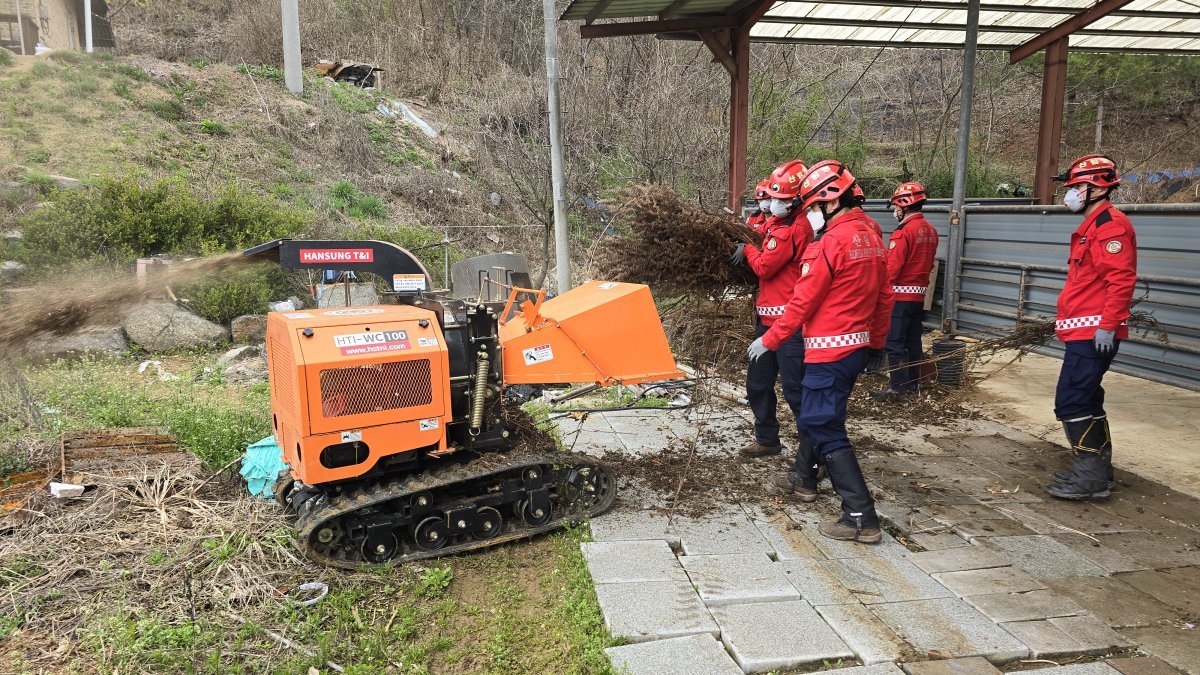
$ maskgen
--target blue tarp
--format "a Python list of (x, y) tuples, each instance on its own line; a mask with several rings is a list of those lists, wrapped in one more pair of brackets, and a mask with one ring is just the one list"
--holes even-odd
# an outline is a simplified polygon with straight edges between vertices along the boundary
[(281, 450), (272, 437), (269, 436), (249, 446), (242, 461), (240, 473), (245, 479), (249, 490), (252, 495), (267, 499), (274, 499), (274, 486), (280, 472), (288, 467), (283, 459)]

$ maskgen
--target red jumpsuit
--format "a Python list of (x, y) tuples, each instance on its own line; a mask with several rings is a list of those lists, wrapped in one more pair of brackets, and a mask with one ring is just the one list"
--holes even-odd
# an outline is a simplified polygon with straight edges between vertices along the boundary
[(892, 288), (887, 282), (885, 250), (875, 222), (859, 209), (854, 209), (835, 218), (827, 227), (823, 235), (805, 250), (801, 257), (800, 276), (783, 316), (778, 318), (764, 336), (764, 345), (775, 350), (780, 344), (803, 326), (807, 363), (820, 363), (836, 361), (866, 346), (881, 348), (885, 345), (890, 313), (894, 299)]
[(759, 291), (756, 302), (756, 312), (763, 325), (770, 326), (782, 315), (793, 293), (800, 271), (800, 256), (812, 240), (812, 230), (804, 218), (796, 219), (802, 213), (798, 211), (783, 219), (772, 216), (762, 226), (763, 239), (762, 247), (747, 246), (744, 251), (747, 263), (759, 279)]
[(746, 224), (757, 233), (761, 234), (763, 230), (763, 226), (769, 218), (769, 215), (761, 211), (751, 215), (747, 219)]
[(906, 365), (922, 360), (921, 332), (924, 315), (924, 300), (938, 245), (938, 234), (919, 211), (905, 218), (891, 235), (887, 260), (888, 282), (896, 296), (886, 345), (891, 391), (900, 393), (915, 392), (918, 386), (919, 373), (915, 367)]

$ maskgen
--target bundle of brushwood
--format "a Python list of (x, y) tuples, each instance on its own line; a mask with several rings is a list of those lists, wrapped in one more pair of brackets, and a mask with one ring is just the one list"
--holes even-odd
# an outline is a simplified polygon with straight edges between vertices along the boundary
[(746, 367), (746, 349), (754, 338), (754, 297), (750, 295), (741, 297), (707, 298), (686, 295), (665, 306), (661, 314), (665, 331), (678, 359), (698, 369), (734, 382), (741, 381)]
[(750, 292), (757, 284), (756, 276), (744, 266), (732, 267), (727, 262), (738, 243), (761, 245), (761, 237), (750, 228), (728, 216), (706, 211), (697, 205), (683, 199), (668, 187), (651, 184), (640, 184), (623, 189), (614, 213), (614, 219), (623, 236), (607, 238), (595, 260), (595, 277), (604, 279), (651, 285), (658, 297), (691, 296), (715, 298), (731, 293)]

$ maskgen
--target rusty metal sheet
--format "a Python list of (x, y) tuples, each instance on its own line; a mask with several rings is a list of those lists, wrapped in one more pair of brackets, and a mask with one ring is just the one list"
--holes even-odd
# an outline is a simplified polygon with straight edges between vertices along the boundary
[(0, 530), (15, 526), (24, 520), (29, 515), (24, 509), (35, 494), (44, 489), (50, 481), (50, 476), (43, 471), (36, 470), (11, 475), (0, 481)]
[(165, 429), (156, 426), (75, 431), (67, 431), (62, 434), (62, 468), (63, 482), (81, 484), (122, 482), (151, 474), (163, 467), (188, 468), (194, 467), (198, 460), (192, 453), (179, 450), (174, 439)]

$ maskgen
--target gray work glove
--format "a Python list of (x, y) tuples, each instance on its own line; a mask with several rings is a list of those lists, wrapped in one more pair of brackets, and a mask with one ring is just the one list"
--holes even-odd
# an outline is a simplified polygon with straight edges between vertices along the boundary
[(1114, 346), (1115, 330), (1098, 329), (1095, 334), (1093, 340), (1093, 344), (1096, 351), (1102, 355), (1107, 355), (1113, 352)]
[(728, 265), (735, 267), (745, 262), (745, 255), (744, 251), (746, 244), (740, 243), (736, 246), (735, 250), (728, 260)]
[(770, 351), (765, 345), (762, 337), (757, 337), (748, 349), (748, 355), (751, 362), (755, 361), (760, 357)]

